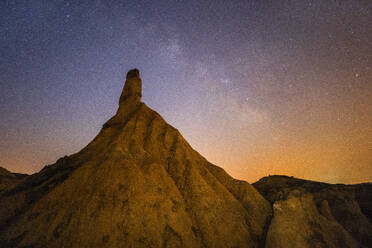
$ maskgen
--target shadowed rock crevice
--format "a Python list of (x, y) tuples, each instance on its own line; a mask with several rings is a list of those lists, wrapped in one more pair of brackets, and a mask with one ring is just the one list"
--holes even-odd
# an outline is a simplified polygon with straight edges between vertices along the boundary
[(177, 232), (173, 231), (175, 230), (168, 225), (167, 225), (164, 231), (163, 237), (164, 243), (164, 248), (170, 248), (183, 247), (182, 243), (182, 239), (180, 235)]

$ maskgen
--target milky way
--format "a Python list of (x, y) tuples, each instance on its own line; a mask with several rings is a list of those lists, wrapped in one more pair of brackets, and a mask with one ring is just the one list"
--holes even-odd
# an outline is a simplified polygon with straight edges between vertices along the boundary
[(191, 145), (210, 161), (222, 167), (235, 177), (252, 182), (269, 174), (284, 174), (303, 178), (332, 182), (354, 183), (372, 180), (372, 1), (127, 1), (0, 1), (0, 165), (13, 171), (34, 173), (47, 164), (54, 163), (59, 157), (79, 151), (98, 133), (103, 123), (115, 113), (127, 70), (136, 67), (140, 69), (143, 85), (143, 101), (162, 115), (169, 123), (178, 128)]

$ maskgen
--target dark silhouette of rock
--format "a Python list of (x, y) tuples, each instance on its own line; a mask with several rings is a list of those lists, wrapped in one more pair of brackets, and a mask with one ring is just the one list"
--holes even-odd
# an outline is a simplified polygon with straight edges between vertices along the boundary
[(24, 178), (28, 175), (24, 174), (16, 173), (13, 173), (2, 167), (0, 167), (0, 192), (6, 189), (8, 189), (12, 187), (22, 180)]
[(141, 99), (142, 93), (142, 82), (138, 69), (131, 69), (127, 74), (126, 82), (120, 98), (119, 104), (123, 104), (126, 101), (134, 102), (139, 103)]
[(273, 218), (267, 232), (266, 247), (372, 247), (372, 226), (371, 221), (372, 199), (372, 184), (345, 185), (341, 184), (329, 184), (305, 180), (284, 176), (271, 176), (264, 178), (253, 184), (265, 198), (273, 204)]
[(132, 78), (137, 77), (135, 78), (140, 78), (139, 70), (136, 68), (129, 70), (127, 74), (126, 79)]
[(141, 102), (141, 79), (137, 69), (128, 72), (122, 95), (119, 101), (119, 108), (114, 117), (107, 121), (95, 139), (78, 153), (60, 159), (54, 164), (46, 167), (38, 173), (29, 176), (15, 186), (0, 193), (0, 247), (258, 247), (262, 244), (265, 228), (272, 212), (270, 204), (247, 182), (233, 179), (222, 169), (210, 163), (189, 145), (177, 130), (165, 122), (161, 116)]

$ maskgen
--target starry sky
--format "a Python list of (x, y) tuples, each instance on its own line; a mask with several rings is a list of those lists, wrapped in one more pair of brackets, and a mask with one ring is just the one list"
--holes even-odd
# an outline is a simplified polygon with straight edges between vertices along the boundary
[(222, 167), (234, 177), (252, 182), (270, 174), (280, 174), (334, 183), (355, 183), (372, 181), (372, 1), (355, 0), (325, 1), (321, 0), (243, 1), (190, 0), (186, 1), (129, 1), (107, 0), (74, 1), (50, 0), (16, 1), (4, 0), (0, 2), (0, 165), (14, 172), (33, 173), (56, 161), (59, 157), (77, 152), (93, 139), (106, 121), (116, 112), (126, 73), (130, 68), (139, 67), (143, 83), (143, 101), (179, 130), (192, 146), (210, 161)]

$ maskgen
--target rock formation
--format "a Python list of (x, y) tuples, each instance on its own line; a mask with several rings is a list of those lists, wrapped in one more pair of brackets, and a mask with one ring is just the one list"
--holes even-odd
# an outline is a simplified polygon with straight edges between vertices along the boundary
[(273, 218), (269, 227), (265, 243), (267, 248), (276, 247), (310, 247), (372, 247), (372, 222), (371, 218), (372, 202), (372, 184), (346, 185), (339, 184), (335, 185), (304, 180), (283, 176), (266, 177), (253, 184), (273, 205)]
[(16, 184), (27, 176), (26, 174), (13, 173), (2, 167), (0, 167), (0, 192), (6, 189), (10, 188)]
[(46, 167), (38, 173), (29, 176), (15, 185), (0, 192), (0, 247), (258, 247), (262, 245), (267, 223), (272, 212), (270, 204), (250, 184), (232, 178), (222, 169), (210, 163), (190, 146), (177, 130), (165, 122), (161, 116), (141, 102), (141, 79), (137, 69), (128, 72), (118, 110), (114, 117), (107, 121), (95, 139), (78, 153), (60, 159), (54, 164)]
[(0, 167), (0, 247), (186, 247), (276, 247), (372, 247), (372, 184), (346, 185), (334, 185), (280, 176), (265, 177), (252, 186), (246, 182), (233, 179), (222, 169), (210, 163), (189, 145), (178, 130), (167, 124), (160, 115), (141, 102), (142, 83), (138, 69), (128, 71), (117, 113), (103, 125), (102, 129), (93, 141), (78, 153), (60, 158), (55, 164), (44, 167), (41, 171), (29, 176), (12, 173)]

